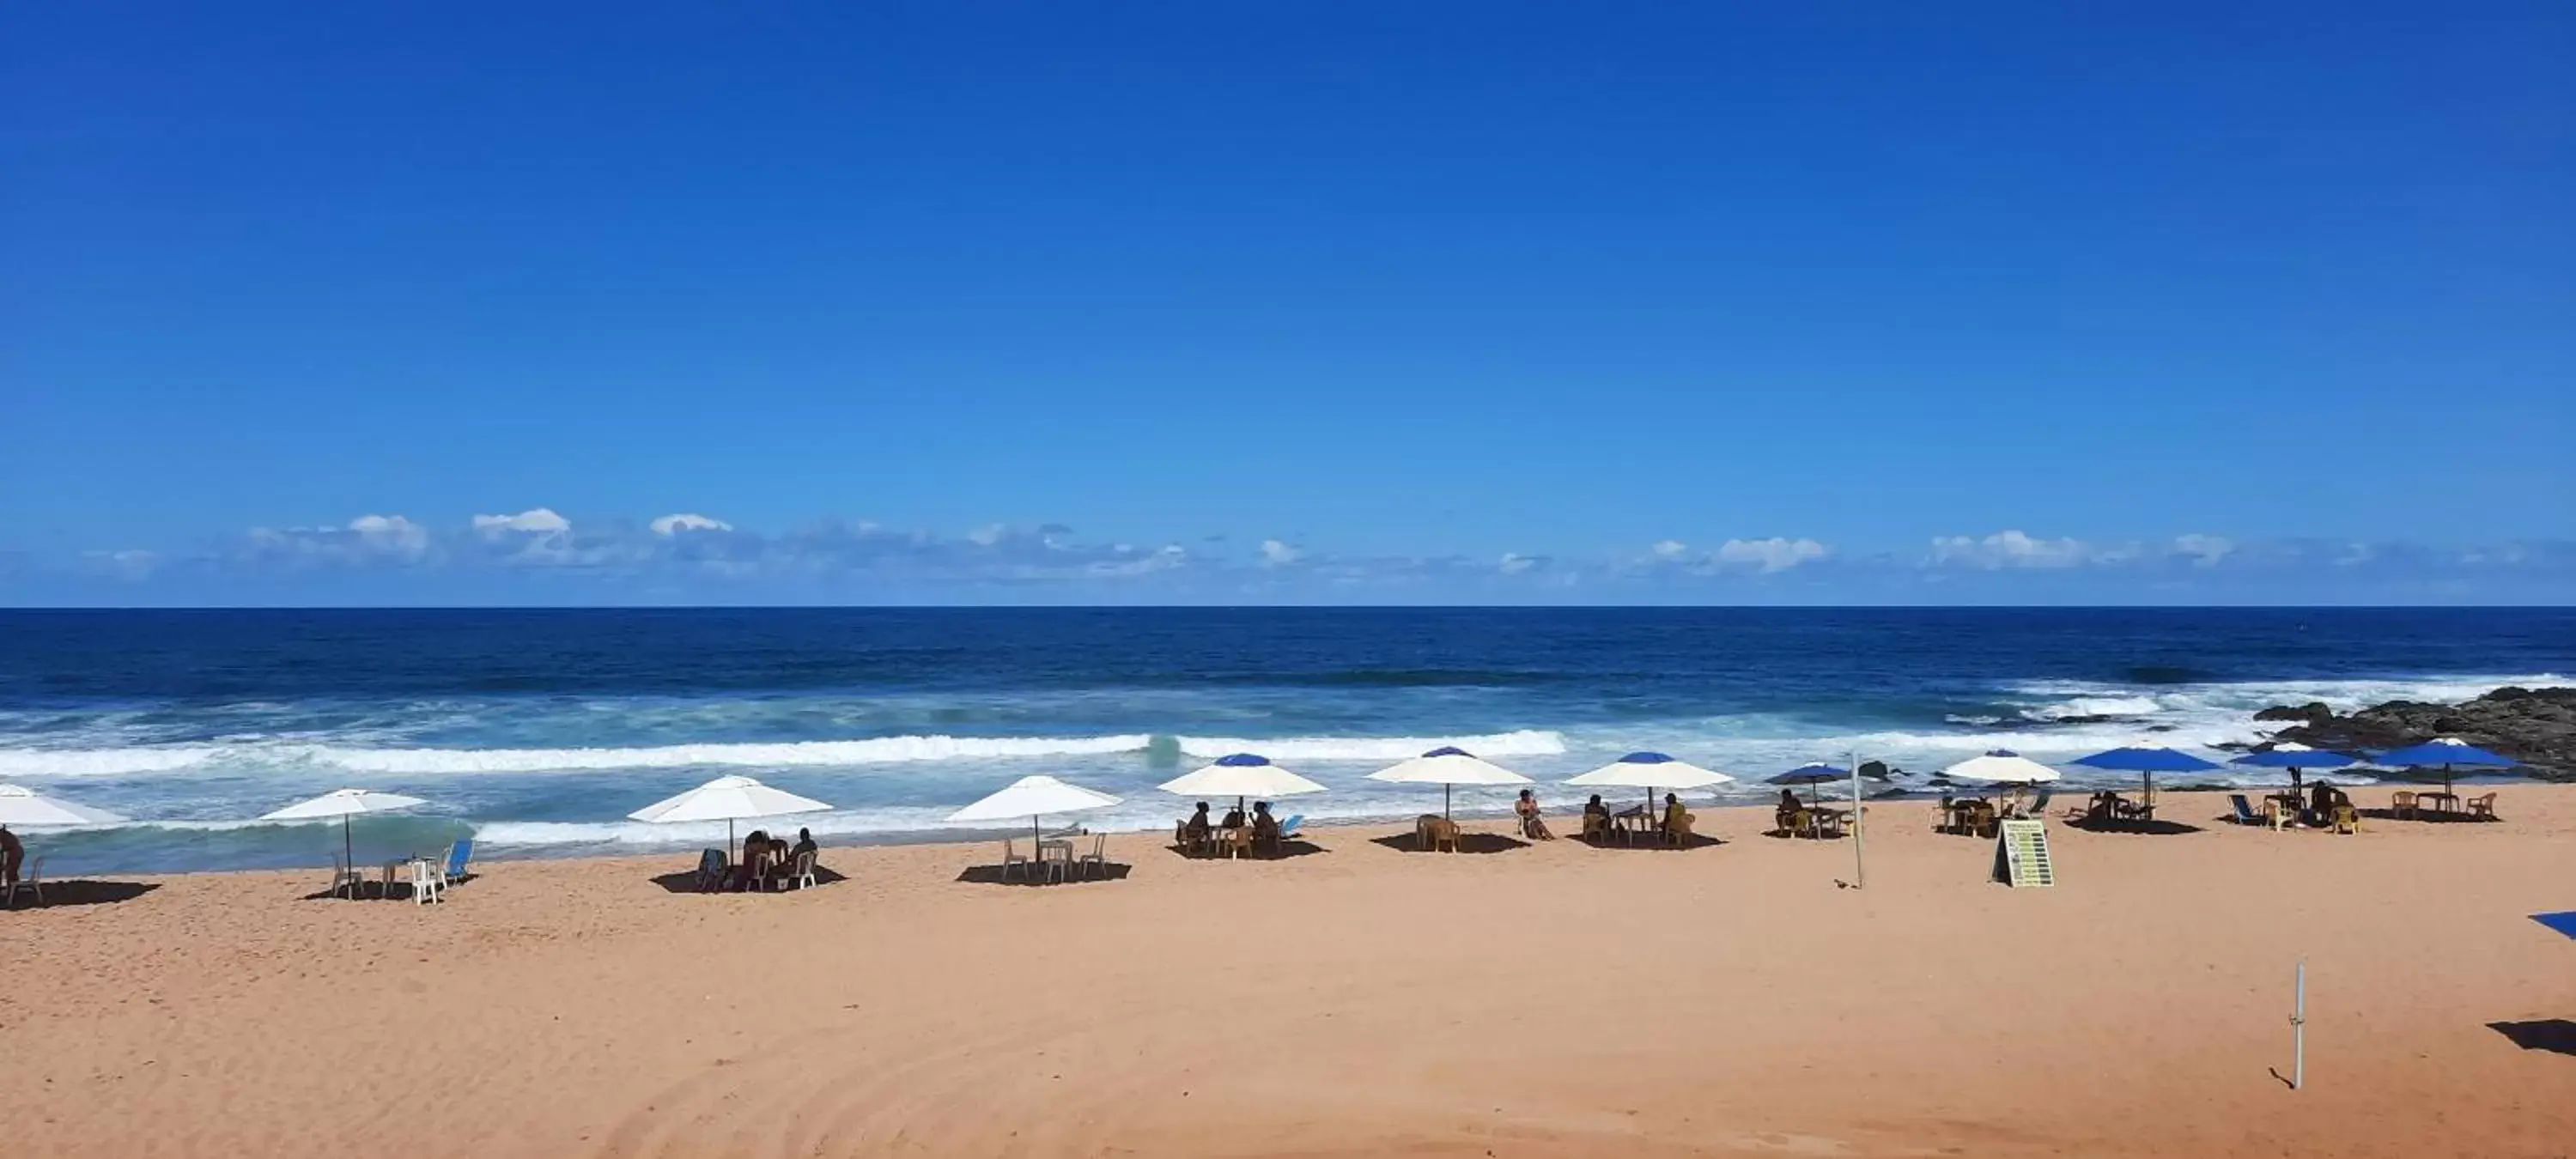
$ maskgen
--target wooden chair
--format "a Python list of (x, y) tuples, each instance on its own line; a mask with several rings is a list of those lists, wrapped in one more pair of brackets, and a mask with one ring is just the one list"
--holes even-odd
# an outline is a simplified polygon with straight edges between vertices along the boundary
[(2499, 820), (2495, 812), (2496, 793), (2490, 792), (2467, 801), (2467, 815), (2474, 820), (2494, 821)]
[(2417, 794), (2413, 791), (2401, 791), (2392, 793), (2390, 812), (2392, 817), (2407, 819), (2415, 819), (2420, 815)]

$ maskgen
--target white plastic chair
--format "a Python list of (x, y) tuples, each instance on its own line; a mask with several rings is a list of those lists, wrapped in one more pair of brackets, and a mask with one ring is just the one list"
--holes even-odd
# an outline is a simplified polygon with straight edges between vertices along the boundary
[(1002, 873), (1006, 880), (1016, 868), (1026, 877), (1034, 880), (1034, 873), (1030, 866), (1030, 856), (1019, 853), (1014, 838), (1005, 838)]
[(1045, 841), (1039, 844), (1038, 853), (1041, 869), (1051, 881), (1060, 883), (1067, 879), (1075, 864), (1073, 843), (1067, 839)]
[(1105, 851), (1106, 833), (1094, 834), (1090, 849), (1082, 854), (1078, 867), (1081, 876), (1087, 879), (1096, 871), (1105, 878), (1107, 866)]
[(20, 891), (31, 891), (39, 907), (46, 905), (41, 886), (44, 856), (40, 854), (27, 860), (22, 866), (21, 875), (10, 888), (5, 902), (8, 907), (14, 908), (16, 896)]
[(787, 871), (772, 877), (773, 888), (783, 890), (791, 881), (799, 890), (813, 887), (818, 883), (815, 872), (816, 854), (811, 851), (797, 854), (791, 867)]
[(421, 905), (444, 901), (446, 878), (440, 866), (425, 859), (415, 858), (408, 863), (412, 900)]
[(345, 892), (352, 901), (362, 896), (363, 874), (354, 868), (341, 855), (333, 855), (331, 883), (326, 891), (326, 896), (338, 896)]

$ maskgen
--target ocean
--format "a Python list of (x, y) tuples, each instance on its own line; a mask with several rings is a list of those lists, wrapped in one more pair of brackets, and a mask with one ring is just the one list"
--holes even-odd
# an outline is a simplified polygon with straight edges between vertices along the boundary
[[(433, 849), (470, 830), (483, 857), (684, 851), (720, 839), (724, 828), (627, 822), (627, 812), (715, 775), (744, 772), (838, 807), (799, 819), (828, 843), (954, 836), (943, 815), (1022, 774), (1048, 772), (1127, 798), (1088, 823), (1116, 829), (1165, 829), (1187, 806), (1153, 786), (1220, 754), (1259, 751), (1332, 789), (1282, 805), (1313, 820), (1406, 818), (1436, 803), (1437, 792), (1365, 781), (1367, 772), (1440, 744), (1456, 744), (1536, 778), (1552, 804), (1582, 799), (1556, 782), (1637, 749), (1663, 751), (1743, 778), (1707, 799), (1745, 803), (1777, 794), (1758, 779), (1811, 760), (1878, 759), (1899, 767), (1898, 788), (1951, 761), (2001, 746), (2050, 762), (2137, 740), (2200, 747), (2259, 739), (2252, 710), (2318, 699), (2343, 710), (2392, 698), (2462, 700), (2504, 684), (2557, 685), (2576, 679), (2575, 609), (776, 609), (0, 611), (0, 778), (134, 817), (128, 826), (29, 834), (53, 875), (323, 865), (341, 838), (335, 824), (256, 823), (258, 813), (346, 784), (425, 797), (418, 812), (358, 822), (359, 858)], [(1510, 794), (1461, 792), (1461, 809), (1504, 810)]]

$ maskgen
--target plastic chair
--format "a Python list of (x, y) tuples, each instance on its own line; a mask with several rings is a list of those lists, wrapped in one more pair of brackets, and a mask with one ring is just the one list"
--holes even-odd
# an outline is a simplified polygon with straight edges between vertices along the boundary
[(1069, 840), (1041, 842), (1037, 851), (1041, 869), (1051, 881), (1060, 883), (1067, 879), (1073, 869), (1074, 861), (1072, 845)]
[(1020, 853), (1013, 838), (1005, 838), (1003, 856), (1002, 875), (1006, 880), (1017, 869), (1025, 879), (1034, 880), (1034, 874), (1029, 855)]
[(440, 864), (423, 859), (415, 859), (408, 863), (412, 899), (419, 905), (444, 901), (446, 877)]
[(9, 888), (5, 903), (8, 908), (14, 908), (16, 896), (22, 891), (32, 892), (39, 908), (46, 904), (41, 886), (44, 855), (38, 854), (27, 860), (22, 866), (21, 875)]
[(2400, 790), (2392, 794), (2390, 812), (2392, 817), (2404, 819), (2416, 819), (2419, 815), (2419, 806), (2417, 794), (2413, 791)]
[(2499, 820), (2494, 810), (2498, 793), (2490, 792), (2467, 801), (2467, 814), (2471, 819), (2490, 821)]
[(1082, 853), (1078, 866), (1081, 876), (1087, 879), (1092, 876), (1095, 869), (1101, 877), (1107, 877), (1107, 864), (1105, 851), (1106, 833), (1094, 834), (1090, 849)]
[(344, 891), (349, 898), (354, 900), (360, 897), (363, 884), (363, 875), (338, 854), (333, 856), (331, 881), (324, 896), (340, 896)]
[(2330, 815), (2330, 827), (2333, 832), (2340, 834), (2349, 834), (2358, 833), (2362, 827), (2357, 810), (2353, 806), (2340, 804), (2332, 807)]
[(2264, 823), (2264, 818), (2254, 811), (2247, 796), (2241, 793), (2228, 795), (2233, 813), (2231, 820), (2240, 825), (2258, 825)]
[(812, 888), (818, 883), (815, 871), (816, 853), (809, 851), (797, 854), (791, 866), (771, 879), (772, 888), (785, 889), (791, 882), (798, 889)]

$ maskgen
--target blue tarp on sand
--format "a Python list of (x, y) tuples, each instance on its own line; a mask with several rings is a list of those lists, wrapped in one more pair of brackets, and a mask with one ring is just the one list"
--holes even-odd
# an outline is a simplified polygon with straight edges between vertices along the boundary
[(2534, 920), (2547, 927), (2571, 938), (2576, 938), (2576, 911), (2568, 911), (2530, 915)]

